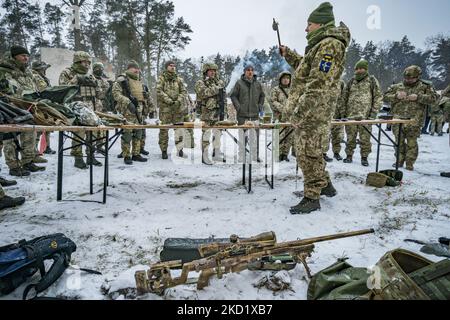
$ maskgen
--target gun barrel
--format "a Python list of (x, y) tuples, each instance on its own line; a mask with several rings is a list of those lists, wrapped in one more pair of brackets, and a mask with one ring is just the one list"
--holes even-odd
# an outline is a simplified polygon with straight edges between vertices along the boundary
[(304, 239), (295, 241), (288, 242), (289, 244), (293, 244), (295, 243), (304, 245), (327, 241), (340, 239), (357, 236), (374, 233), (376, 231), (373, 229), (367, 229), (363, 230), (348, 232), (331, 235), (317, 237)]

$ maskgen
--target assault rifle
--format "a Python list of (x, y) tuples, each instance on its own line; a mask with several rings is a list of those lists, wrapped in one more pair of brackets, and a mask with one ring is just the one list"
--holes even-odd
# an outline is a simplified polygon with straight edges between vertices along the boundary
[[(138, 294), (151, 293), (162, 295), (166, 289), (182, 284), (193, 283), (197, 283), (197, 289), (201, 290), (209, 284), (209, 278), (215, 274), (220, 280), (225, 273), (238, 272), (252, 268), (257, 262), (262, 261), (274, 256), (289, 254), (296, 263), (302, 263), (307, 273), (308, 277), (311, 277), (311, 272), (305, 260), (312, 255), (314, 248), (314, 243), (339, 239), (367, 234), (374, 233), (373, 229), (331, 235), (287, 242), (277, 243), (275, 233), (271, 232), (265, 233), (249, 239), (239, 240), (239, 237), (232, 236), (229, 243), (217, 243), (207, 244), (199, 247), (199, 252), (202, 258), (183, 264), (181, 260), (162, 262), (151, 265), (149, 271), (136, 271), (135, 277)], [(200, 272), (199, 279), (188, 279), (189, 273), (194, 271)], [(181, 269), (181, 276), (173, 278), (171, 274), (172, 269)]]

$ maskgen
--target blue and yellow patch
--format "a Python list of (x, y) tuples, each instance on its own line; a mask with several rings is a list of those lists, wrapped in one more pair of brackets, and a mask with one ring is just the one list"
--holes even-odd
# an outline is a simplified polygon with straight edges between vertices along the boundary
[(333, 62), (333, 56), (330, 54), (325, 54), (323, 57), (323, 58), (320, 63), (319, 69), (321, 72), (328, 73), (330, 70), (332, 66)]

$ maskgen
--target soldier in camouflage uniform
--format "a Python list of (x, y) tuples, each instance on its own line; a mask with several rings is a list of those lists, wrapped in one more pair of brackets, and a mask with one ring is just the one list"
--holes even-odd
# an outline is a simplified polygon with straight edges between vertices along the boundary
[[(59, 78), (59, 85), (78, 85), (80, 88), (79, 92), (73, 101), (81, 101), (92, 110), (96, 112), (98, 100), (97, 95), (99, 91), (97, 81), (89, 72), (92, 61), (91, 57), (87, 52), (79, 51), (74, 53), (73, 62), (72, 66), (63, 70)], [(87, 165), (101, 166), (102, 164), (93, 157), (91, 158), (86, 147), (87, 162), (85, 163), (83, 159), (82, 146), (74, 146), (82, 142), (74, 136), (72, 143), (72, 148), (71, 155), (75, 157), (75, 161), (74, 166), (81, 169), (88, 169)], [(84, 139), (87, 134), (83, 131), (73, 133)], [(93, 132), (93, 139), (95, 139), (95, 135)]]
[[(278, 78), (279, 80), (279, 84), (271, 90), (270, 96), (270, 100), (274, 118), (274, 120), (283, 123), (289, 121), (289, 116), (285, 109), (290, 92), (292, 75), (290, 72), (285, 71), (280, 74)], [(285, 128), (280, 135), (280, 140), (282, 142), (279, 148), (279, 158), (280, 162), (285, 161), (290, 162), (288, 157), (291, 147), (293, 147), (293, 141), (294, 134), (291, 132), (292, 128)]]
[[(344, 97), (345, 113), (347, 118), (353, 120), (358, 120), (375, 119), (382, 106), (383, 98), (378, 80), (374, 76), (369, 74), (369, 65), (367, 60), (360, 60), (355, 66), (355, 76), (348, 82), (344, 91)], [(347, 156), (343, 163), (353, 163), (353, 154), (356, 147), (356, 141), (359, 134), (361, 157), (361, 164), (364, 166), (369, 166), (368, 157), (372, 150), (371, 137), (372, 125), (358, 126), (353, 125), (345, 127), (347, 138), (347, 146), (345, 151)]]
[(96, 108), (96, 111), (105, 112), (107, 112), (105, 98), (106, 100), (106, 94), (110, 86), (110, 84), (104, 72), (104, 66), (101, 62), (97, 62), (93, 64), (93, 75), (95, 78), (97, 82)]
[[(107, 112), (106, 94), (110, 86), (110, 83), (107, 78), (104, 72), (104, 65), (99, 62), (94, 63), (92, 68), (93, 70), (93, 75), (97, 83), (96, 106), (96, 110), (102, 112)], [(97, 143), (97, 150), (102, 153), (106, 150), (102, 147), (103, 141), (99, 140)], [(102, 137), (105, 138), (107, 134), (103, 131), (99, 131), (95, 133), (98, 138)]]
[[(112, 92), (114, 99), (117, 103), (116, 110), (126, 118), (130, 122), (134, 124), (143, 124), (143, 114), (145, 110), (148, 110), (147, 101), (145, 94), (145, 89), (144, 85), (140, 79), (140, 68), (137, 62), (133, 60), (128, 63), (126, 72), (118, 77), (112, 88)], [(125, 164), (132, 165), (133, 161), (142, 162), (146, 162), (149, 160), (141, 156), (141, 142), (143, 133), (143, 129), (136, 129), (134, 130), (124, 130), (122, 134), (121, 141), (122, 154)]]
[[(223, 97), (224, 107), (226, 104), (226, 98), (223, 90), (225, 85), (223, 81), (219, 78), (218, 67), (212, 63), (204, 63), (202, 72), (203, 74), (203, 79), (198, 81), (195, 86), (195, 90), (197, 97), (197, 105), (201, 110), (201, 121), (204, 121), (205, 125), (210, 126), (216, 125), (220, 118), (220, 110), (219, 101), (220, 97)], [(223, 155), (220, 150), (221, 144), (221, 131), (217, 129), (202, 129), (202, 163), (208, 165), (213, 165), (208, 155), (209, 148), (212, 132), (213, 138), (213, 160), (219, 161), (223, 160)]]
[(436, 103), (438, 96), (431, 83), (427, 81), (420, 79), (422, 72), (421, 68), (413, 65), (405, 69), (404, 74), (404, 82), (392, 85), (384, 95), (384, 102), (391, 104), (391, 112), (395, 118), (401, 118), (414, 120), (414, 124), (403, 125), (401, 137), (401, 141), (398, 141), (399, 131), (399, 125), (392, 126), (395, 135), (396, 141), (399, 146), (399, 157), (400, 167), (403, 167), (406, 160), (406, 169), (411, 171), (414, 170), (414, 164), (418, 157), (419, 149), (417, 141), (420, 135), (422, 126), (424, 119), (424, 111), (428, 105), (432, 105)]
[(292, 81), (291, 92), (287, 104), (287, 108), (292, 115), (290, 120), (295, 128), (295, 140), (297, 161), (303, 173), (304, 179), (304, 197), (298, 205), (291, 208), (290, 213), (295, 214), (306, 214), (320, 209), (320, 195), (332, 197), (337, 193), (332, 184), (329, 174), (325, 169), (326, 163), (323, 158), (322, 142), (324, 133), (329, 132), (335, 104), (339, 97), (339, 85), (341, 76), (344, 70), (345, 62), (345, 51), (350, 41), (350, 30), (342, 23), (336, 28), (331, 4), (327, 2), (321, 4), (310, 16), (308, 20), (307, 33), (308, 44), (304, 58), (283, 45), (279, 50), (290, 65), (296, 70)]
[[(176, 72), (176, 64), (172, 61), (168, 61), (165, 65), (165, 70), (159, 77), (157, 84), (157, 104), (159, 108), (159, 117), (162, 124), (172, 124), (184, 122), (185, 117), (188, 112), (186, 103), (187, 95), (188, 95), (184, 81)], [(169, 140), (168, 129), (161, 129), (159, 133), (159, 145), (162, 152), (162, 159), (168, 159), (167, 149)], [(175, 129), (175, 143), (177, 151), (177, 156), (184, 158), (187, 156), (183, 153), (183, 145), (184, 129)]]
[[(39, 92), (33, 75), (28, 66), (29, 60), (29, 53), (25, 47), (13, 46), (10, 51), (6, 53), (4, 57), (0, 62), (0, 80), (7, 81), (8, 85), (5, 93), (13, 96), (19, 98), (28, 93)], [(17, 176), (28, 176), (32, 172), (45, 171), (45, 167), (36, 166), (33, 161), (46, 162), (46, 160), (36, 156), (35, 147), (36, 136), (34, 132), (24, 132), (20, 134), (20, 143), (22, 150), (18, 150), (16, 144), (13, 139), (4, 141), (4, 149), (5, 161), (10, 170), (10, 175)], [(17, 159), (20, 151), (21, 159)]]
[[(36, 82), (39, 91), (41, 92), (51, 86), (50, 81), (46, 76), (46, 70), (52, 66), (42, 61), (36, 61), (32, 63), (32, 72)], [(43, 153), (48, 154), (55, 154), (57, 151), (52, 150), (50, 146), (50, 132), (46, 132), (45, 135), (47, 146)], [(37, 150), (41, 135), (40, 131), (37, 135), (37, 141), (36, 139)]]
[[(149, 118), (151, 119), (155, 117), (156, 107), (150, 94), (150, 90), (146, 84), (144, 84), (144, 96), (146, 100), (146, 105), (144, 109), (143, 110), (143, 120)], [(140, 153), (143, 155), (149, 155), (149, 151), (145, 150), (146, 140), (147, 135), (146, 134), (146, 130), (143, 130), (143, 132), (140, 144)]]

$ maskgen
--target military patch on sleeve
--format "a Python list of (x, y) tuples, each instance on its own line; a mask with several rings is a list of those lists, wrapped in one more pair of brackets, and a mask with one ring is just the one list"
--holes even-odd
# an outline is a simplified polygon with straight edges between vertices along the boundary
[(333, 56), (330, 54), (325, 54), (323, 57), (323, 58), (320, 63), (319, 69), (321, 72), (328, 73), (330, 70), (332, 66), (333, 62)]

